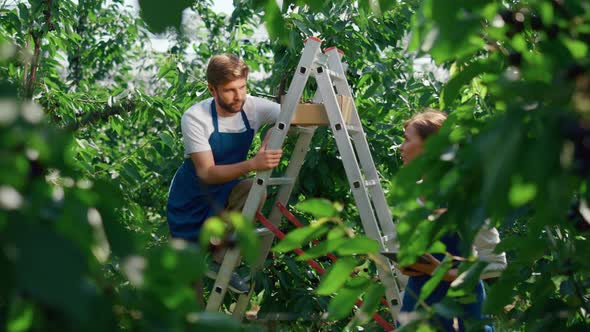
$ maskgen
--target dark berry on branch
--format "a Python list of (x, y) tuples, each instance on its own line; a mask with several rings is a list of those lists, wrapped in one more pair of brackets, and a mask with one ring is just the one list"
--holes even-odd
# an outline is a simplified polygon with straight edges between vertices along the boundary
[(235, 234), (231, 234), (231, 235), (226, 237), (226, 247), (231, 248), (235, 248), (237, 244), (237, 237)]
[(516, 33), (519, 33), (523, 31), (525, 26), (524, 27), (524, 22), (519, 21), (515, 21), (513, 25), (513, 28)]
[(579, 220), (575, 223), (575, 227), (578, 231), (582, 232), (586, 232), (590, 230), (590, 222), (587, 221), (582, 218), (583, 219)]
[(514, 22), (514, 16), (512, 11), (504, 9), (499, 12), (499, 14), (502, 18), (505, 23), (509, 25), (513, 24)]
[(37, 160), (31, 160), (30, 163), (29, 179), (34, 179), (45, 175), (45, 170), (42, 164)]
[(508, 57), (510, 65), (518, 67), (521, 65), (522, 61), (522, 57), (521, 53), (513, 51), (513, 52), (510, 53)]
[(532, 15), (531, 18), (530, 24), (532, 29), (536, 31), (543, 29), (543, 23), (539, 16), (535, 15)]
[(547, 36), (551, 39), (553, 39), (557, 37), (559, 30), (559, 28), (557, 24), (551, 24), (546, 30)]
[(579, 76), (585, 73), (586, 72), (586, 68), (579, 64), (574, 64), (567, 69), (566, 74), (566, 78), (569, 80), (574, 80)]

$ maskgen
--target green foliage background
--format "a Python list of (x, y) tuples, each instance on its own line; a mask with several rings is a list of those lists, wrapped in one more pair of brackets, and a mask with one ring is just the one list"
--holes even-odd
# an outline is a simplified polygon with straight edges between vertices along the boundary
[[(344, 50), (355, 100), (395, 217), (402, 250), (401, 259), (409, 262), (425, 251), (445, 250), (435, 243), (444, 231), (459, 231), (467, 246), (486, 219), (501, 229), (503, 240), (500, 247), (509, 254), (509, 268), (490, 288), (486, 308), (500, 330), (587, 330), (589, 323), (588, 217), (590, 88), (588, 47), (590, 43), (590, 8), (586, 1), (343, 1), (285, 1), (280, 9), (275, 1), (253, 0), (235, 1), (235, 9), (230, 17), (211, 11), (212, 1), (140, 1), (140, 18), (124, 7), (123, 1), (83, 0), (29, 0), (0, 6), (0, 111), (1, 141), (0, 178), (0, 322), (7, 331), (48, 330), (197, 330), (206, 328), (303, 330), (342, 329), (363, 323), (368, 331), (380, 328), (357, 314), (351, 321), (352, 302), (359, 295), (369, 304), (384, 291), (370, 282), (374, 275), (373, 245), (350, 232), (362, 233), (334, 141), (326, 128), (319, 129), (291, 201), (298, 206), (298, 217), (312, 221), (316, 231), (293, 240), (305, 247), (310, 238), (321, 237), (326, 244), (315, 251), (315, 256), (331, 250), (345, 257), (331, 268), (340, 273), (328, 273), (317, 290), (319, 277), (286, 250), (275, 250), (256, 279), (260, 321), (242, 325), (221, 314), (203, 313), (191, 284), (205, 273), (203, 250), (168, 240), (165, 213), (168, 185), (182, 159), (179, 118), (190, 105), (208, 96), (203, 72), (209, 56), (222, 52), (238, 53), (263, 78), (249, 81), (250, 94), (274, 98), (287, 87), (307, 36), (314, 35)], [(424, 107), (439, 107), (451, 115), (440, 133), (428, 142), (426, 154), (408, 167), (401, 168), (396, 147), (402, 142), (403, 122)], [(454, 288), (447, 300), (406, 329), (428, 331), (427, 316), (435, 312), (453, 316), (455, 303), (469, 297), (466, 285)], [(413, 71), (414, 55), (427, 54), (452, 74), (448, 83)], [(165, 54), (149, 51), (151, 33), (163, 33), (172, 45)], [(427, 222), (433, 209), (442, 204), (449, 205), (448, 223)], [(195, 14), (197, 29), (182, 29), (181, 11), (189, 6)], [(262, 41), (252, 38), (257, 26), (266, 25), (271, 39)], [(306, 205), (301, 201), (321, 196), (341, 204)], [(359, 247), (347, 251), (338, 246), (356, 236)], [(288, 321), (271, 321), (272, 313), (289, 313)], [(469, 260), (461, 269), (476, 272), (479, 266)], [(373, 313), (377, 305), (367, 305), (358, 312)], [(426, 197), (427, 206), (417, 206), (417, 197)], [(323, 321), (323, 312), (342, 320)], [(348, 278), (350, 269), (360, 273)]]

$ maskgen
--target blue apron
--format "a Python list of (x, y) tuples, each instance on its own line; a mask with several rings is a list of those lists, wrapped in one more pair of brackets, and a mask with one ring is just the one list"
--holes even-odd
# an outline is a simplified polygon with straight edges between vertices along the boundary
[[(485, 299), (485, 291), (483, 281), (480, 280), (476, 286), (474, 292), (476, 298), (474, 302), (468, 303), (462, 305), (463, 313), (463, 317), (458, 317), (459, 331), (465, 331), (464, 318), (479, 320), (487, 320), (482, 313), (483, 302)], [(411, 312), (417, 309), (417, 299), (420, 294), (422, 288), (430, 278), (430, 276), (423, 275), (421, 276), (409, 277), (403, 298), (401, 312)], [(451, 283), (446, 281), (441, 281), (428, 297), (424, 301), (427, 305), (432, 305), (443, 300), (449, 288)], [(457, 256), (461, 256), (459, 248), (459, 237), (455, 234), (451, 235), (446, 235), (441, 238), (441, 242), (445, 244), (447, 251), (451, 254)], [(438, 331), (455, 331), (453, 327), (453, 320), (438, 315), (434, 315), (430, 322)], [(493, 332), (494, 330), (492, 323), (488, 323), (483, 326), (484, 332)], [(444, 254), (433, 254), (434, 257), (441, 261), (444, 259)]]
[[(171, 236), (175, 238), (181, 238), (191, 241), (196, 241), (203, 222), (208, 218), (219, 213), (225, 206), (230, 193), (239, 180), (235, 179), (229, 182), (221, 184), (206, 184), (198, 178), (192, 160), (188, 157), (177, 171), (172, 181), (170, 188), (167, 206), (167, 219), (170, 230)], [(214, 130), (210, 137), (209, 142), (214, 159), (216, 165), (234, 164), (246, 160), (254, 135), (254, 131), (251, 127), (244, 111), (240, 112), (246, 129), (243, 133), (219, 133), (218, 118), (214, 99), (211, 103), (211, 113)]]

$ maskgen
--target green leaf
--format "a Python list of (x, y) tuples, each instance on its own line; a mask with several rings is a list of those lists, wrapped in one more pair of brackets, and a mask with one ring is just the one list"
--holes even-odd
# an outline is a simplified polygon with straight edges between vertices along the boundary
[[(58, 235), (48, 228), (24, 223), (15, 223), (9, 226), (8, 235), (11, 243), (5, 244), (12, 246), (18, 253), (17, 259), (14, 266), (14, 272), (19, 284), (19, 288), (31, 296), (67, 314), (70, 319), (79, 319), (85, 321), (90, 318), (92, 295), (92, 289), (83, 279), (88, 271), (86, 265), (85, 254), (69, 240)], [(89, 287), (86, 291), (83, 287)]]
[(534, 199), (537, 193), (537, 186), (533, 183), (523, 183), (522, 181), (518, 181), (512, 184), (509, 195), (510, 202), (514, 207), (518, 207), (523, 205), (529, 202)]
[(330, 2), (330, 0), (304, 0), (305, 3), (314, 11), (320, 11), (325, 5), (325, 4)]
[(345, 257), (335, 262), (326, 275), (322, 278), (321, 282), (316, 291), (317, 294), (322, 295), (327, 295), (331, 294), (335, 292), (350, 278), (350, 274), (357, 265), (356, 259), (349, 257)]
[(7, 332), (20, 332), (29, 331), (30, 328), (33, 322), (34, 313), (32, 304), (26, 301), (18, 299), (10, 307), (10, 316), (8, 317)]
[(175, 148), (174, 139), (171, 135), (165, 132), (160, 132), (159, 135), (165, 145), (172, 149), (174, 149)]
[(541, 17), (544, 24), (549, 25), (553, 23), (554, 23), (554, 10), (552, 4), (547, 2), (543, 2), (539, 4), (540, 8)]
[(511, 286), (516, 284), (516, 280), (511, 280), (503, 276), (501, 280), (497, 282), (492, 286), (487, 294), (486, 302), (485, 300), (484, 305), (484, 312), (488, 312), (492, 314), (497, 314), (504, 313), (504, 306), (509, 304), (513, 301), (516, 294), (516, 290)]
[(221, 313), (201, 312), (197, 313), (191, 313), (187, 318), (188, 322), (195, 326), (196, 330), (201, 331), (209, 331), (216, 330), (220, 331), (237, 332), (242, 331), (242, 328), (240, 322), (225, 314)]
[(347, 255), (362, 254), (375, 253), (379, 251), (380, 247), (379, 243), (375, 240), (363, 235), (358, 235), (353, 238), (348, 240), (342, 245), (337, 248), (336, 251), (338, 255)]
[(182, 12), (191, 5), (192, 1), (190, 0), (168, 0), (164, 6), (161, 1), (153, 0), (139, 0), (140, 11), (140, 15), (150, 28), (151, 31), (155, 33), (160, 33), (165, 31), (165, 29), (169, 27), (180, 28), (182, 17)]
[(353, 307), (356, 303), (361, 294), (364, 292), (364, 288), (342, 288), (338, 293), (330, 302), (328, 307), (329, 317), (336, 320), (343, 319), (351, 313)]
[(291, 270), (292, 274), (293, 275), (297, 278), (303, 280), (305, 275), (301, 269), (299, 267), (296, 261), (291, 257), (287, 256), (283, 256), (284, 261), (287, 267)]
[(394, 8), (396, 4), (396, 1), (392, 0), (379, 0), (379, 2), (382, 13), (384, 13)]
[(182, 310), (191, 308), (196, 302), (191, 283), (202, 277), (205, 271), (205, 259), (198, 247), (189, 244), (185, 242), (174, 241), (168, 246), (160, 246), (155, 248), (148, 252), (147, 263), (144, 271), (134, 266), (133, 261), (126, 262), (128, 274), (133, 273), (137, 274), (144, 279), (143, 288), (158, 296), (167, 307), (172, 310)]
[(363, 298), (363, 304), (359, 310), (364, 313), (369, 317), (379, 308), (381, 298), (382, 298), (385, 292), (385, 288), (381, 284), (377, 283), (373, 283), (369, 288), (365, 294)]
[(435, 332), (436, 330), (428, 324), (422, 323), (421, 323), (416, 331), (417, 332)]
[(564, 38), (563, 41), (565, 45), (570, 51), (572, 55), (575, 59), (582, 59), (587, 57), (588, 51), (588, 45), (584, 42), (583, 41), (566, 38)]
[(419, 300), (423, 301), (430, 295), (439, 284), (442, 280), (445, 274), (452, 266), (452, 259), (448, 256), (446, 256), (439, 266), (434, 272), (431, 278), (426, 282), (422, 288), (420, 293)]
[(139, 172), (137, 166), (134, 162), (134, 161), (130, 160), (123, 165), (122, 171), (126, 176), (130, 178), (131, 181), (137, 183), (141, 183), (143, 179), (143, 178)]
[(328, 240), (330, 239), (325, 240), (318, 244), (313, 246), (311, 249), (305, 251), (304, 255), (298, 256), (297, 259), (301, 261), (305, 260), (314, 259), (318, 257), (324, 256), (328, 253), (332, 252), (338, 248), (340, 248), (343, 244), (347, 244), (349, 240), (345, 238), (337, 238), (339, 239)]
[(450, 107), (459, 94), (462, 88), (470, 82), (474, 78), (480, 74), (494, 70), (495, 66), (487, 61), (481, 60), (470, 65), (450, 79), (446, 84), (441, 94), (440, 104), (441, 110)]
[(319, 237), (329, 231), (329, 228), (324, 224), (312, 224), (309, 226), (299, 228), (287, 234), (285, 238), (276, 245), (271, 249), (275, 252), (286, 252), (298, 248), (302, 247), (305, 242)]
[(224, 237), (227, 227), (225, 222), (221, 218), (217, 217), (211, 217), (205, 221), (201, 229), (199, 239), (200, 237), (200, 243), (203, 248), (207, 248), (212, 238), (222, 239)]
[(359, 288), (366, 289), (369, 285), (373, 283), (373, 280), (368, 277), (367, 277), (356, 275), (347, 281), (344, 288), (348, 288), (350, 289), (355, 288)]
[(285, 21), (280, 10), (280, 9), (275, 1), (267, 1), (265, 7), (265, 17), (266, 27), (270, 36), (272, 40), (276, 40), (282, 44), (287, 46), (288, 42), (289, 31), (286, 26)]
[(259, 253), (258, 247), (259, 243), (258, 237), (255, 232), (254, 224), (250, 221), (245, 219), (241, 213), (233, 212), (228, 215), (236, 232), (238, 239), (238, 243), (245, 259), (247, 263), (252, 264), (255, 262), (258, 257)]
[(487, 263), (479, 261), (467, 268), (467, 270), (460, 273), (456, 280), (452, 282), (451, 287), (448, 292), (449, 297), (453, 297), (464, 296), (470, 294), (475, 288), (477, 283), (479, 283), (481, 274), (484, 269), (487, 265)]
[(346, 232), (344, 228), (342, 227), (336, 227), (334, 228), (328, 232), (327, 237), (328, 240), (338, 239), (343, 237), (346, 236)]
[(463, 309), (461, 305), (449, 299), (444, 298), (443, 301), (436, 303), (432, 306), (435, 312), (446, 318), (451, 319), (458, 317), (463, 314)]
[(338, 212), (331, 202), (325, 199), (309, 199), (296, 205), (295, 208), (300, 211), (305, 212), (312, 214), (315, 218), (332, 217), (337, 216)]

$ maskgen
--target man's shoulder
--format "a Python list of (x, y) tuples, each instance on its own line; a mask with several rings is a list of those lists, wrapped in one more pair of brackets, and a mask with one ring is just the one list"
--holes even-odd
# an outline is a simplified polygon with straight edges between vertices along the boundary
[(209, 98), (198, 102), (194, 104), (185, 111), (182, 116), (182, 119), (186, 121), (188, 119), (195, 119), (200, 120), (204, 118), (210, 117), (210, 105), (213, 98)]
[(248, 95), (244, 107), (252, 108), (263, 107), (272, 107), (276, 105), (276, 106), (280, 105), (275, 102), (266, 98), (259, 97), (250, 95)]

